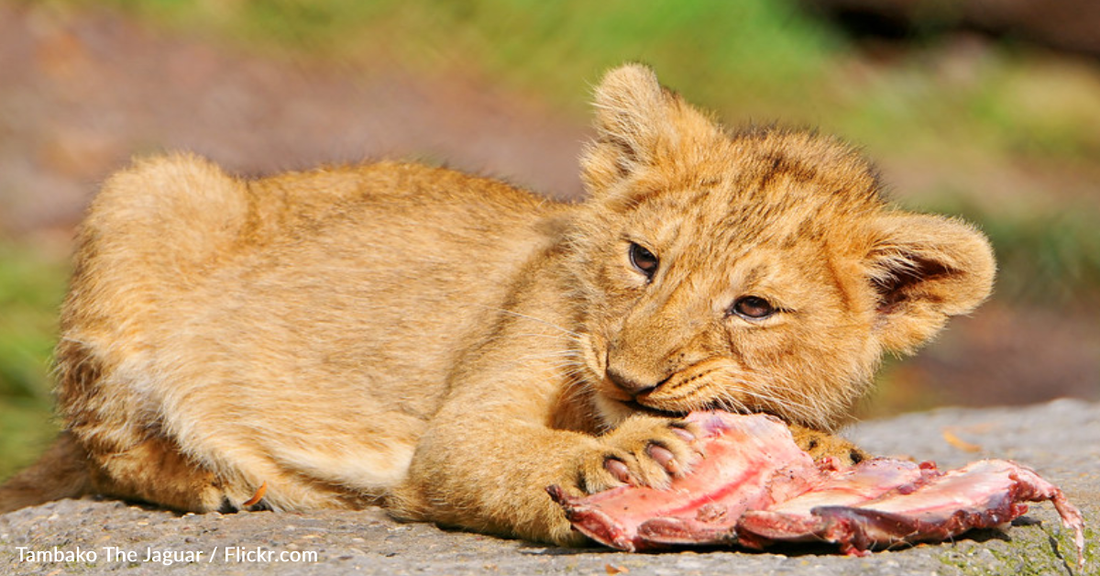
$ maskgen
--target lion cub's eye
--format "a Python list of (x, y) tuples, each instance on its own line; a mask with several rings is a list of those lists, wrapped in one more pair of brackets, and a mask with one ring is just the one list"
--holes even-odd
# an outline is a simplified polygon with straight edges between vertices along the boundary
[(629, 255), (631, 263), (638, 271), (645, 275), (647, 279), (652, 279), (658, 268), (659, 260), (654, 254), (645, 248), (635, 243), (631, 243), (629, 251)]
[(743, 318), (751, 320), (758, 320), (766, 318), (774, 314), (776, 310), (771, 303), (762, 298), (754, 296), (744, 296), (735, 301), (731, 311)]

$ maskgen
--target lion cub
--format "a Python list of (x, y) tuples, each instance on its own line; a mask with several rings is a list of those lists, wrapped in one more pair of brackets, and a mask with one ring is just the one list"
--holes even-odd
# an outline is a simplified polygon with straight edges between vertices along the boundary
[(712, 408), (774, 414), (793, 424), (798, 439), (816, 454), (860, 455), (848, 443), (825, 434), (844, 421), (885, 351), (910, 352), (939, 330), (949, 316), (969, 312), (989, 294), (995, 266), (984, 236), (958, 220), (901, 211), (884, 203), (871, 166), (842, 143), (809, 133), (769, 129), (731, 134), (659, 84), (652, 71), (638, 64), (611, 70), (596, 90), (596, 138), (583, 153), (582, 174), (591, 198), (583, 204), (557, 203), (499, 182), (412, 164), (383, 163), (241, 180), (194, 156), (171, 156), (142, 161), (108, 180), (82, 227), (57, 353), (59, 406), (67, 429), (51, 452), (0, 490), (0, 510), (92, 491), (192, 511), (239, 510), (263, 492), (262, 506), (277, 510), (356, 508), (381, 502), (397, 516), (544, 541), (570, 544), (581, 540), (543, 489), (554, 483), (584, 494), (627, 483), (661, 487), (696, 462), (692, 430), (678, 419), (689, 411)]

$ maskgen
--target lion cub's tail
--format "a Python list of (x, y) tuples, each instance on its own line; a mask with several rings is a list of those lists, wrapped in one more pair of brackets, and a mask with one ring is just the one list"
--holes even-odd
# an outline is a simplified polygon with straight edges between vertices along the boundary
[(91, 493), (92, 487), (87, 454), (69, 432), (63, 432), (52, 446), (37, 462), (17, 474), (0, 486), (0, 514), (54, 500), (77, 497)]

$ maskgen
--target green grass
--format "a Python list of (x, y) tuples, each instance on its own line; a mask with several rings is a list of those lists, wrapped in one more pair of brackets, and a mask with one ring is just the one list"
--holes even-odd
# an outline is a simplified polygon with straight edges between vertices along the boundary
[(1094, 296), (1100, 280), (1100, 210), (1088, 207), (1062, 206), (1056, 211), (988, 218), (978, 214), (974, 216), (993, 243), (998, 254), (1002, 273), (998, 291), (1010, 301), (1024, 301), (1035, 302), (1049, 307), (1072, 303), (1084, 295)]
[(580, 105), (601, 71), (624, 61), (644, 61), (657, 67), (668, 84), (692, 87), (693, 98), (708, 104), (779, 100), (793, 106), (806, 96), (789, 88), (819, 82), (842, 43), (837, 35), (813, 22), (782, 0), (741, 0), (732, 3), (713, 0), (612, 0), (596, 3), (580, 0), (466, 0), (458, 3), (397, 0), (243, 0), (232, 2), (193, 2), (185, 0), (67, 0), (60, 5), (112, 5), (170, 27), (206, 33), (260, 52), (345, 62), (364, 69), (381, 61), (427, 72), (444, 72), (454, 69), (488, 75), (502, 82), (572, 105)]
[(49, 371), (51, 351), (56, 340), (58, 308), (63, 297), (68, 269), (65, 259), (53, 253), (25, 245), (0, 242), (0, 478), (5, 477), (34, 459), (56, 433), (56, 426), (52, 420)]
[(19, 470), (33, 462), (48, 446), (56, 435), (59, 429), (52, 417), (53, 413), (49, 403), (17, 397), (0, 397), (0, 480), (5, 479)]

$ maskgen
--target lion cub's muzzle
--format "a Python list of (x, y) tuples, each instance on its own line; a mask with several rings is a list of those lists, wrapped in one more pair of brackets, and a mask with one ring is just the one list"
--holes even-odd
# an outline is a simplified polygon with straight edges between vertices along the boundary
[(614, 368), (609, 368), (606, 373), (607, 378), (620, 391), (626, 394), (630, 399), (634, 399), (642, 395), (654, 390), (669, 380), (669, 376), (657, 382), (624, 373)]

